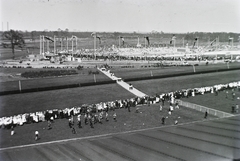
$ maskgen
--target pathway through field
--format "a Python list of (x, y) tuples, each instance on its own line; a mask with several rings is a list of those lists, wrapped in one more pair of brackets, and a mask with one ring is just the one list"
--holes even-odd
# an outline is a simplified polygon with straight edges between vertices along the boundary
[(108, 71), (107, 72), (105, 68), (103, 69), (98, 68), (99, 72), (100, 71), (108, 77), (113, 80), (116, 80), (117, 84), (118, 84), (128, 91), (139, 97), (143, 97), (148, 95), (144, 93), (135, 88), (130, 86), (131, 85), (127, 83), (122, 80), (122, 79), (115, 76), (114, 73), (112, 73)]

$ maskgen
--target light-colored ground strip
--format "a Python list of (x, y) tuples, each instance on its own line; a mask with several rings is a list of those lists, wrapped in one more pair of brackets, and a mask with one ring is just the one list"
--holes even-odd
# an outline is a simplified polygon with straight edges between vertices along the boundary
[[(52, 141), (47, 142), (39, 143), (24, 145), (10, 147), (4, 148), (0, 148), (0, 151), (15, 149), (29, 147), (37, 146), (42, 145), (46, 145), (50, 144), (66, 142), (80, 140), (93, 139), (110, 137), (114, 135), (119, 135), (133, 133), (140, 132), (144, 131), (153, 130), (164, 128), (171, 127), (182, 126), (196, 123), (205, 122), (213, 120), (218, 120), (221, 118), (213, 118), (215, 119), (210, 119), (202, 121), (203, 120), (194, 121), (185, 123), (181, 123), (177, 125), (172, 125), (156, 127), (143, 129), (127, 131), (124, 132), (112, 133), (105, 134), (92, 136), (83, 137), (67, 139)], [(238, 115), (234, 115), (236, 116), (240, 116), (240, 114)]]
[(115, 76), (113, 72), (112, 74), (108, 69), (107, 71), (104, 67), (103, 69), (98, 68), (99, 72), (100, 71), (111, 79), (116, 81), (117, 83), (118, 84), (128, 91), (132, 93), (136, 96), (141, 97), (147, 96), (146, 94), (140, 91), (135, 88), (134, 87), (130, 88), (130, 84), (127, 83), (122, 80), (122, 79)]
[(130, 89), (130, 85), (127, 83), (123, 81), (117, 81), (117, 85), (118, 84), (121, 86), (125, 89), (137, 96), (140, 97), (148, 96), (146, 94), (140, 91), (133, 87)]
[(111, 70), (106, 70), (105, 68), (97, 68), (97, 69), (108, 77), (113, 80), (115, 80), (122, 79), (117, 77), (112, 73), (109, 71)]

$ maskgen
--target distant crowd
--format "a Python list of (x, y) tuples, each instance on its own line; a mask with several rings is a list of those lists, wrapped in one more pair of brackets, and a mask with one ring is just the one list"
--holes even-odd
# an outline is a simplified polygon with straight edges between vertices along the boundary
[[(127, 108), (130, 113), (131, 108), (140, 105), (147, 105), (154, 104), (162, 102), (163, 106), (165, 101), (169, 101), (172, 104), (174, 104), (176, 99), (187, 97), (193, 97), (196, 95), (202, 95), (206, 93), (214, 93), (217, 95), (219, 91), (227, 90), (231, 89), (240, 91), (240, 81), (237, 82), (233, 82), (225, 84), (221, 84), (212, 86), (180, 90), (172, 92), (160, 94), (160, 95), (156, 94), (155, 96), (145, 96), (141, 98), (139, 97), (129, 99), (119, 100), (114, 101), (102, 102), (95, 104), (89, 105), (85, 104), (83, 105), (70, 108), (60, 109), (53, 109), (44, 111), (28, 113), (11, 116), (5, 117), (0, 118), (0, 127), (9, 129), (16, 126), (21, 126), (25, 124), (33, 123), (37, 123), (43, 121), (49, 121), (50, 125), (50, 122), (56, 119), (62, 119), (64, 118), (69, 119), (69, 126), (71, 126), (73, 116), (77, 116), (79, 121), (81, 121), (81, 117), (84, 117), (84, 122), (92, 124), (92, 123), (101, 122), (102, 118), (108, 118), (108, 111), (113, 110), (115, 116), (112, 117), (116, 119), (116, 114), (115, 109)], [(235, 97), (235, 92), (232, 92), (232, 97)]]

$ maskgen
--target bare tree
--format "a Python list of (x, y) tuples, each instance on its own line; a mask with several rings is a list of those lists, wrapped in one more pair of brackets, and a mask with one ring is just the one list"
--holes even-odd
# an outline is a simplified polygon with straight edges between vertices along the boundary
[(11, 47), (12, 48), (13, 60), (15, 57), (15, 47), (17, 46), (21, 48), (23, 48), (25, 44), (23, 37), (23, 35), (17, 31), (11, 30), (9, 31), (5, 31), (3, 34), (3, 38), (5, 38), (10, 41)]

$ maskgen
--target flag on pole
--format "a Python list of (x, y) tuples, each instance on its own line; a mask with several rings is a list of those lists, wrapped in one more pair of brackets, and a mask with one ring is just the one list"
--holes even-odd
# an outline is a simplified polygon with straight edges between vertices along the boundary
[(99, 44), (101, 44), (101, 37), (97, 36), (95, 37), (99, 39)]
[(193, 49), (195, 45), (198, 40), (198, 38), (197, 36), (194, 40), (193, 47)]
[(51, 41), (51, 42), (55, 42), (54, 41), (51, 37), (45, 36), (44, 37), (44, 38)]
[(149, 46), (150, 44), (149, 37), (147, 36), (145, 37), (148, 43)]
[(230, 46), (230, 43), (233, 39), (233, 37), (229, 37), (228, 43)]
[(172, 45), (172, 42), (175, 41), (176, 37), (177, 36), (173, 35), (170, 41), (170, 45)]
[(218, 39), (214, 39), (210, 44), (212, 46), (215, 42), (216, 44), (216, 40)]
[(72, 39), (77, 39), (77, 36), (72, 35), (71, 39), (74, 40)]
[(94, 32), (90, 35), (92, 36), (96, 36), (96, 32)]

